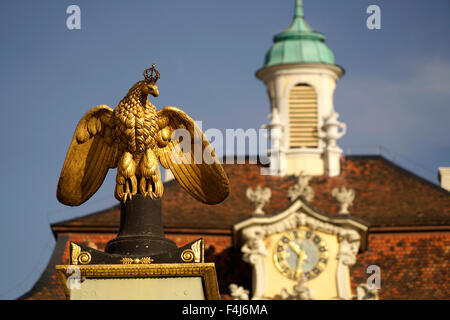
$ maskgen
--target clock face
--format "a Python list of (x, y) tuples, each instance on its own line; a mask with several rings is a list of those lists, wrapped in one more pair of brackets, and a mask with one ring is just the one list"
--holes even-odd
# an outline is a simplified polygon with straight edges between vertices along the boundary
[(326, 267), (328, 260), (328, 251), (327, 244), (322, 240), (320, 236), (309, 230), (305, 229), (300, 229), (289, 231), (282, 234), (279, 241), (275, 244), (273, 257), (276, 268), (282, 275), (292, 280), (298, 280), (304, 276), (306, 280), (310, 280), (318, 276)]

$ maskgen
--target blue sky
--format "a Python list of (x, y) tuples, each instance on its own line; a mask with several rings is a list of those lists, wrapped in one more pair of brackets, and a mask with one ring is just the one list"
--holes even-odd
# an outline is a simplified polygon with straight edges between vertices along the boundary
[[(155, 60), (162, 76), (159, 82), (160, 96), (151, 100), (159, 108), (168, 105), (179, 106), (195, 119), (203, 121), (203, 128), (258, 128), (268, 120), (269, 104), (264, 85), (253, 75), (262, 66), (264, 55), (272, 44), (272, 37), (286, 28), (292, 20), (294, 0), (280, 0), (104, 1), (34, 1), (0, 1), (0, 105), (2, 113), (0, 120), (1, 167), (2, 173), (0, 239), (0, 299), (14, 299), (30, 289), (47, 264), (55, 244), (49, 224), (86, 214), (116, 204), (113, 194), (114, 171), (110, 173), (100, 191), (85, 204), (76, 208), (68, 208), (57, 202), (55, 195), (58, 178), (76, 124), (86, 111), (99, 103), (115, 107), (131, 85), (142, 78), (142, 71)], [(450, 2), (446, 0), (423, 1), (413, 0), (382, 1), (378, 0), (304, 0), (305, 18), (314, 29), (325, 34), (327, 44), (334, 52), (337, 63), (345, 68), (346, 74), (338, 83), (335, 95), (335, 109), (348, 127), (348, 132), (339, 142), (340, 147), (351, 153), (375, 153), (378, 146), (395, 161), (437, 183), (437, 166), (450, 166), (450, 21), (448, 17)], [(75, 3), (81, 7), (81, 30), (67, 30), (66, 25), (66, 7)], [(366, 7), (375, 3), (381, 7), (381, 30), (368, 30), (366, 26)]]

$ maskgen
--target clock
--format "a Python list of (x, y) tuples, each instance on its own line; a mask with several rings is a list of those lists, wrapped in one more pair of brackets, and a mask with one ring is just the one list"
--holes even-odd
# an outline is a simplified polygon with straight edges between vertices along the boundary
[(274, 247), (273, 258), (276, 269), (284, 276), (292, 280), (299, 280), (303, 278), (310, 280), (320, 275), (327, 265), (329, 252), (326, 242), (317, 234), (307, 229), (296, 229), (298, 230), (289, 231), (282, 234)]

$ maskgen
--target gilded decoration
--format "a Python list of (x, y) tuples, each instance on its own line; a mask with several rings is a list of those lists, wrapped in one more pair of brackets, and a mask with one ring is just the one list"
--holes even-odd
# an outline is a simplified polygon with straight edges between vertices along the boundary
[(85, 251), (81, 251), (81, 247), (76, 244), (72, 242), (71, 241), (70, 247), (71, 245), (71, 264), (75, 265), (80, 264), (84, 264), (82, 265), (89, 264), (91, 261), (91, 255), (90, 253)]
[(199, 239), (201, 240), (198, 240), (192, 244), (190, 249), (185, 249), (181, 254), (181, 258), (183, 262), (192, 262), (199, 263), (203, 261), (203, 255), (204, 257), (203, 248), (203, 240)]
[(181, 255), (181, 259), (185, 262), (192, 262), (194, 259), (194, 254), (193, 250), (189, 249), (187, 249), (183, 251)]
[(90, 265), (105, 264), (153, 264), (176, 263), (200, 263), (204, 262), (204, 244), (203, 239), (199, 239), (174, 250), (153, 255), (136, 254), (120, 255), (115, 254), (111, 255), (98, 250), (93, 249), (83, 244), (78, 244), (74, 242), (70, 242), (70, 250), (69, 254), (70, 258), (70, 264), (75, 265), (92, 264)]
[(115, 198), (124, 203), (138, 193), (153, 199), (160, 199), (163, 193), (163, 187), (158, 162), (166, 169), (171, 170), (174, 176), (183, 188), (196, 199), (206, 204), (218, 204), (229, 195), (229, 184), (228, 179), (209, 142), (194, 120), (181, 110), (170, 105), (159, 110), (148, 100), (148, 95), (158, 96), (160, 92), (156, 83), (161, 74), (154, 65), (143, 72), (144, 80), (135, 83), (113, 111), (108, 105), (99, 105), (88, 111), (78, 123), (66, 156), (57, 187), (57, 198), (61, 203), (72, 206), (77, 206), (87, 201), (101, 186), (110, 168), (117, 168)]
[(150, 257), (134, 258), (129, 258), (125, 257), (120, 260), (122, 263), (123, 264), (149, 264), (153, 262), (155, 260)]

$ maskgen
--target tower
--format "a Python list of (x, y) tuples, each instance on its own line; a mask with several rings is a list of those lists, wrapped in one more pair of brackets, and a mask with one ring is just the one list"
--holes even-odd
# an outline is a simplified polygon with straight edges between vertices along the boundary
[(266, 86), (271, 106), (271, 122), (264, 126), (271, 130), (271, 172), (279, 175), (304, 173), (311, 175), (320, 175), (327, 174), (331, 176), (340, 175), (340, 158), (342, 151), (335, 142), (346, 133), (346, 126), (337, 120), (339, 115), (334, 110), (333, 98), (337, 80), (344, 74), (344, 70), (339, 66), (335, 64), (334, 53), (325, 45), (325, 37), (312, 29), (304, 19), (302, 0), (296, 0), (294, 19), (290, 26), (283, 32), (274, 36), (274, 44), (266, 54), (263, 67), (256, 72), (256, 77), (262, 81)]

